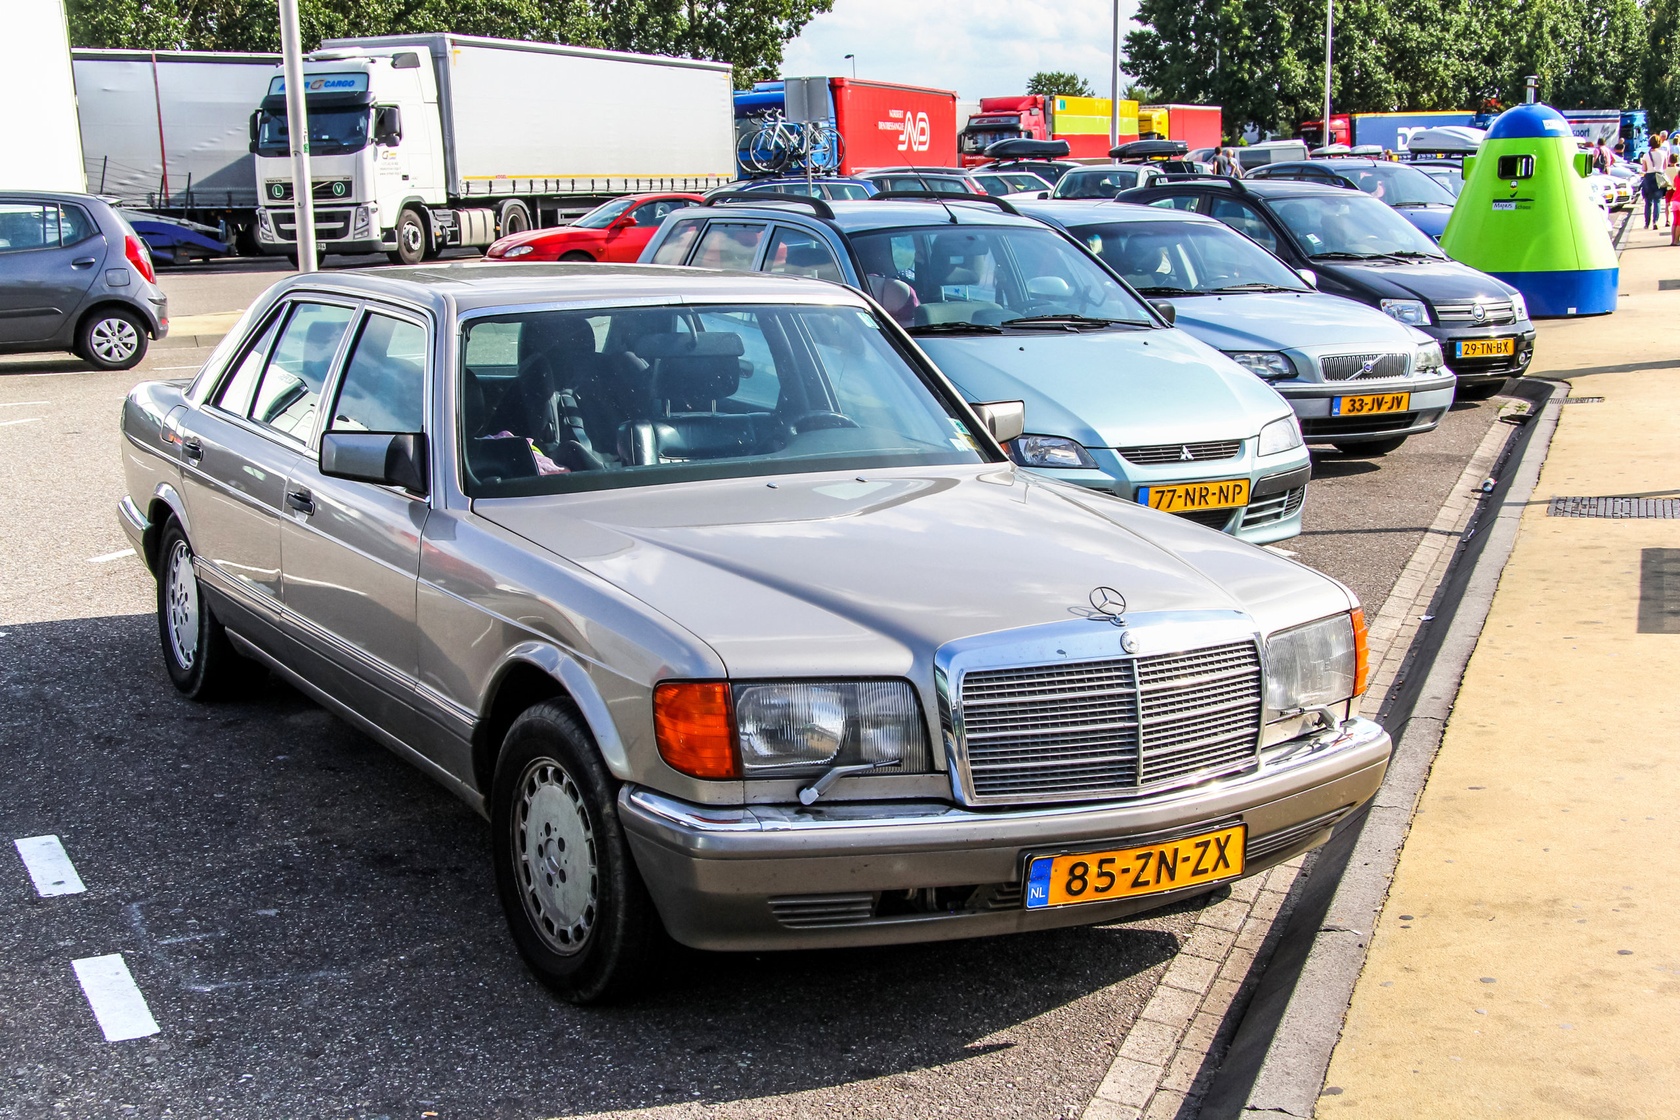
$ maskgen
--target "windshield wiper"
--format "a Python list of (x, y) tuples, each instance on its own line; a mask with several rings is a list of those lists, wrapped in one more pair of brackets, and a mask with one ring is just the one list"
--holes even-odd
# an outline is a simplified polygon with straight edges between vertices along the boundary
[(946, 322), (916, 325), (905, 328), (913, 336), (938, 333), (999, 334), (1004, 332), (1000, 326), (967, 322)]
[(1432, 260), (1444, 260), (1448, 259), (1444, 254), (1416, 251), (1398, 251), (1386, 255), (1398, 258), (1407, 259)]
[(1214, 293), (1267, 292), (1278, 292), (1299, 291), (1300, 289), (1264, 282), (1248, 282), (1240, 284), (1218, 287), (1210, 291)]
[(1374, 260), (1388, 258), (1392, 254), (1378, 253), (1356, 253), (1341, 251), (1330, 251), (1321, 253), (1311, 254), (1309, 259), (1318, 260), (1346, 260), (1357, 261)]
[(1047, 314), (1045, 315), (1025, 316), (1005, 320), (1001, 325), (1005, 327), (1060, 327), (1070, 329), (1097, 329), (1128, 321), (1092, 317), (1076, 314)]
[(1135, 288), (1139, 293), (1148, 296), (1188, 296), (1204, 294), (1200, 291), (1165, 285), (1155, 285)]

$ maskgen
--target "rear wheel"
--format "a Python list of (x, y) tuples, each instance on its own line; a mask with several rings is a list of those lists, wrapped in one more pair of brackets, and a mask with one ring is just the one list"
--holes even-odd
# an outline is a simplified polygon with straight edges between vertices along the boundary
[(1334, 443), (1334, 448), (1344, 456), (1359, 459), (1381, 457), (1398, 449), (1406, 442), (1407, 436), (1398, 436), (1385, 439), (1354, 443)]
[(194, 567), (194, 552), (179, 522), (172, 518), (166, 525), (160, 542), (157, 566), (157, 609), (160, 638), (167, 670), (175, 688), (192, 699), (208, 700), (232, 694), (252, 685), (261, 674), (261, 667), (235, 653), (224, 629), (203, 598)]
[(491, 808), (496, 883), (512, 937), (526, 963), (544, 984), (570, 1001), (585, 1005), (632, 993), (643, 984), (663, 942), (663, 929), (631, 856), (617, 815), (616, 786), (586, 731), (565, 706), (551, 700), (520, 714), (509, 729), (493, 780)]
[(524, 232), (533, 227), (530, 212), (524, 202), (516, 200), (508, 200), (501, 205), (499, 217), (500, 236), (504, 237), (513, 234)]
[(82, 322), (77, 334), (76, 353), (86, 361), (102, 370), (127, 370), (138, 364), (146, 356), (149, 340), (146, 326), (136, 312), (118, 306), (97, 310)]
[(404, 210), (399, 218), (395, 232), (398, 250), (392, 255), (393, 263), (412, 265), (421, 263), (427, 256), (429, 238), (420, 214), (412, 208)]

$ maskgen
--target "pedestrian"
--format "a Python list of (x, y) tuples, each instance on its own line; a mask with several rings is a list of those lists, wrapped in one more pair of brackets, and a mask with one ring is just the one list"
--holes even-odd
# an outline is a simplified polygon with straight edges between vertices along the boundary
[(1644, 229), (1648, 230), (1654, 228), (1657, 222), (1662, 196), (1661, 185), (1661, 172), (1666, 166), (1666, 161), (1659, 148), (1647, 151), (1641, 158), (1640, 164), (1641, 182), (1641, 190), (1644, 200)]
[(1242, 169), (1231, 147), (1221, 148), (1214, 162), (1215, 174), (1232, 178), (1242, 178)]
[(1604, 174), (1608, 174), (1613, 164), (1613, 158), (1609, 148), (1602, 138), (1601, 138), (1594, 141), (1590, 162), (1592, 170)]
[(1657, 149), (1661, 152), (1666, 152), (1665, 162), (1661, 174), (1661, 178), (1664, 190), (1663, 201), (1663, 219), (1665, 228), (1671, 225), (1671, 216), (1674, 203), (1680, 195), (1676, 188), (1677, 180), (1680, 176), (1680, 156), (1666, 149)]

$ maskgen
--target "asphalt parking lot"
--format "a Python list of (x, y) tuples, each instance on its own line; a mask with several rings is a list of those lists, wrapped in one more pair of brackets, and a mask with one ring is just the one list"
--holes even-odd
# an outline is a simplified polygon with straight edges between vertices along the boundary
[[(130, 373), (97, 374), (68, 356), (0, 359), (0, 744), (10, 764), (0, 774), (4, 840), (57, 834), (87, 890), (42, 898), (16, 854), (0, 857), (0, 1114), (22, 1117), (538, 1117), (648, 1110), (660, 1116), (1078, 1117), (1194, 915), (1175, 911), (1120, 925), (973, 942), (844, 952), (750, 955), (675, 953), (659, 990), (634, 1005), (584, 1011), (555, 1001), (530, 978), (514, 952), (493, 894), (484, 822), (404, 763), (279, 683), (242, 703), (202, 706), (178, 698), (160, 663), (150, 577), (130, 554), (114, 514), (122, 489), (117, 407), (135, 381), (192, 375), (208, 350), (167, 345)], [(1280, 548), (1346, 581), (1374, 614), (1498, 412), (1498, 400), (1458, 406), (1439, 430), (1378, 461), (1317, 457), (1303, 535)], [(72, 962), (120, 952), (159, 1033), (108, 1043), (90, 1012)], [(164, 273), (175, 318), (242, 308), (285, 268), (245, 263)]]

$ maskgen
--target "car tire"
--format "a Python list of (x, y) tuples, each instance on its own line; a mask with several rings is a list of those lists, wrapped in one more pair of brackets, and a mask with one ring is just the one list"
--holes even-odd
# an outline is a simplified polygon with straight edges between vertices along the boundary
[(159, 546), (157, 566), (157, 609), (160, 639), (166, 667), (173, 685), (188, 698), (204, 701), (230, 696), (255, 685), (263, 669), (237, 653), (203, 597), (193, 564), (194, 552), (179, 522), (172, 517), (164, 527)]
[(1384, 439), (1360, 442), (1336, 443), (1332, 445), (1342, 455), (1349, 458), (1362, 459), (1381, 457), (1399, 449), (1407, 440), (1408, 436), (1396, 436)]
[(576, 250), (561, 255), (558, 259), (560, 262), (575, 263), (594, 263), (597, 259), (586, 251)]
[(531, 212), (524, 202), (517, 200), (508, 200), (502, 204), (499, 214), (500, 237), (525, 232), (532, 228)]
[(523, 712), (508, 730), (492, 783), (491, 815), (496, 884), (514, 942), (529, 967), (546, 986), (572, 1003), (591, 1004), (631, 995), (645, 984), (666, 935), (632, 858), (617, 812), (617, 786), (584, 727), (562, 703), (548, 700)]
[(1468, 401), (1485, 401), (1499, 394), (1505, 387), (1505, 379), (1458, 386), (1455, 396), (1457, 400)]
[(116, 371), (131, 369), (145, 357), (149, 344), (148, 328), (140, 316), (127, 308), (114, 306), (98, 309), (83, 320), (78, 329), (74, 352), (85, 361), (101, 370)]
[(417, 265), (428, 257), (429, 239), (425, 224), (419, 212), (411, 207), (402, 211), (396, 226), (395, 235), (398, 248), (392, 256), (393, 262), (408, 265)]

